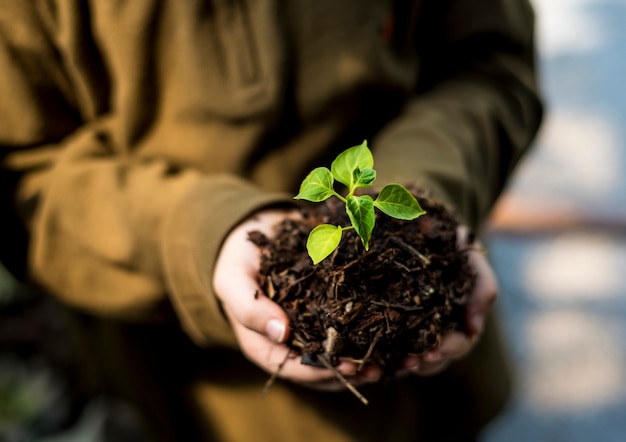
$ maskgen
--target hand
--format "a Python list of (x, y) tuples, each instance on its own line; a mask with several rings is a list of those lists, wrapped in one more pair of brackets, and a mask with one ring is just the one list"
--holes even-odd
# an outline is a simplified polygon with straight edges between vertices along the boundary
[[(468, 333), (456, 332), (451, 332), (445, 335), (440, 346), (422, 355), (411, 355), (404, 361), (403, 368), (398, 374), (402, 376), (410, 373), (423, 376), (435, 375), (445, 369), (452, 361), (462, 358), (470, 352), (478, 341), (482, 332), (486, 316), (498, 293), (498, 284), (492, 269), (485, 256), (480, 249), (480, 245), (478, 244), (469, 250), (468, 254), (469, 262), (477, 276), (475, 287), (466, 309), (466, 320)], [(467, 248), (468, 229), (462, 226), (457, 230), (458, 244), (459, 249)]]
[[(319, 368), (301, 364), (300, 358), (287, 358), (290, 349), (284, 344), (290, 332), (286, 313), (263, 293), (257, 282), (257, 277), (260, 264), (260, 250), (248, 238), (248, 232), (258, 230), (269, 237), (273, 236), (272, 227), (287, 217), (297, 217), (297, 211), (266, 210), (250, 218), (239, 225), (228, 235), (221, 249), (216, 264), (213, 282), (216, 293), (221, 302), (239, 343), (241, 351), (251, 361), (269, 373), (274, 373), (283, 362), (279, 377), (315, 388), (326, 390), (339, 390), (345, 387), (329, 369)], [(369, 367), (356, 374), (356, 367), (353, 363), (342, 362), (336, 369), (346, 377), (352, 385), (356, 386), (378, 380), (381, 374), (379, 367)]]

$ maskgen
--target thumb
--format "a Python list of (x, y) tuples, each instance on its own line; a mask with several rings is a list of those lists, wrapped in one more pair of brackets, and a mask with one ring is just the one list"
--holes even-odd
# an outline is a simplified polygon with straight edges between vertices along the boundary
[(247, 235), (251, 228), (250, 224), (246, 223), (233, 230), (223, 245), (215, 266), (213, 281), (215, 291), (229, 317), (231, 324), (235, 329), (239, 325), (266, 336), (274, 342), (281, 343), (285, 341), (289, 334), (288, 319), (286, 313), (263, 293), (257, 282), (260, 259), (260, 252), (256, 245), (247, 239)]
[(264, 335), (275, 343), (283, 343), (288, 338), (289, 332), (288, 319), (285, 312), (265, 295), (256, 284), (250, 284), (251, 280), (245, 280), (241, 278), (234, 278), (230, 286), (226, 287), (224, 292), (226, 295), (223, 299), (223, 303), (233, 326), (240, 325), (248, 329)]

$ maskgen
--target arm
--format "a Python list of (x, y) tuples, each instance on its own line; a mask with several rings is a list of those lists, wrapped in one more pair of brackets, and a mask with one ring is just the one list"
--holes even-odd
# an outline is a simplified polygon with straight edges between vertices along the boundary
[[(213, 293), (209, 275), (222, 240), (233, 225), (261, 206), (283, 200), (283, 196), (260, 191), (245, 181), (229, 175), (203, 174), (182, 160), (177, 148), (170, 156), (144, 155), (139, 138), (129, 131), (153, 110), (154, 103), (124, 96), (129, 91), (142, 91), (141, 84), (122, 83), (127, 77), (115, 77), (115, 60), (105, 60), (87, 27), (86, 2), (64, 2), (55, 15), (41, 8), (46, 2), (7, 2), (0, 12), (0, 140), (1, 212), (3, 261), (15, 271), (21, 268), (39, 285), (68, 304), (93, 313), (119, 319), (136, 321), (175, 320), (170, 310), (170, 298), (186, 330), (199, 344), (235, 344), (235, 338)], [(126, 99), (141, 104), (133, 113), (121, 104)], [(17, 255), (28, 246), (28, 258)], [(16, 233), (23, 228), (27, 235), (18, 239)], [(132, 71), (133, 65), (122, 67)]]
[(414, 182), (416, 178), (420, 187), (430, 190), (439, 199), (451, 205), (472, 229), (478, 228), (498, 196), (517, 162), (533, 140), (542, 116), (542, 107), (536, 78), (534, 44), (534, 16), (527, 1), (482, 0), (477, 2), (451, 1), (425, 2), (418, 20), (418, 54), (421, 68), (416, 94), (402, 114), (384, 129), (372, 144), (376, 148), (377, 168), (381, 182)]
[[(20, 269), (48, 292), (74, 308), (123, 321), (178, 321), (198, 345), (238, 347), (254, 362), (272, 373), (288, 350), (281, 343), (288, 335), (285, 314), (277, 305), (261, 295), (255, 302), (258, 250), (247, 239), (248, 230), (269, 226), (275, 217), (249, 217), (261, 208), (291, 200), (290, 196), (264, 191), (232, 173), (210, 173), (186, 158), (194, 148), (220, 162), (232, 152), (223, 152), (225, 146), (207, 146), (206, 132), (193, 133), (197, 126), (168, 127), (155, 138), (157, 154), (146, 152), (145, 145), (153, 118), (157, 99), (145, 86), (150, 85), (140, 59), (115, 60), (124, 51), (117, 48), (113, 55), (101, 51), (100, 45), (108, 37), (100, 35), (97, 43), (87, 27), (90, 18), (84, 2), (68, 0), (55, 12), (36, 9), (34, 4), (16, 0), (0, 12), (0, 68), (5, 73), (0, 79), (0, 114), (11, 117), (0, 119), (1, 232), (11, 243), (3, 242), (2, 260), (15, 271)], [(332, 371), (307, 367), (289, 359), (281, 375), (322, 388), (337, 388)], [(173, 94), (172, 102), (162, 104), (164, 113), (176, 109), (178, 94)], [(153, 47), (134, 48), (130, 53), (152, 55)], [(191, 86), (182, 92), (195, 95), (201, 92)], [(235, 130), (244, 137), (246, 128), (236, 124)], [(132, 46), (144, 40), (137, 36), (128, 43)], [(224, 127), (217, 127), (217, 138), (224, 134)], [(15, 254), (28, 248), (28, 257)], [(131, 5), (141, 8), (147, 2), (138, 2)], [(25, 236), (18, 238), (14, 233), (23, 230)], [(201, 75), (200, 86), (208, 83)]]
[[(387, 126), (373, 144), (376, 151), (376, 167), (382, 182), (416, 182), (434, 192), (435, 196), (457, 209), (464, 222), (476, 228), (501, 190), (516, 162), (532, 140), (541, 116), (541, 108), (534, 80), (532, 29), (532, 14), (527, 4), (483, 1), (477, 11), (462, 11), (459, 6), (470, 2), (436, 2), (426, 3), (433, 11), (424, 10), (420, 31), (422, 74), (415, 96), (403, 113)], [(216, 279), (217, 294), (241, 294), (248, 297), (225, 308), (249, 358), (270, 371), (276, 368), (286, 350), (252, 331), (264, 332), (269, 320), (284, 318), (284, 314), (264, 297), (246, 302), (257, 286), (242, 287), (254, 279), (228, 277)], [(411, 356), (405, 361), (406, 371), (422, 375), (438, 373), (453, 360), (463, 357), (474, 347), (482, 330), (485, 316), (497, 295), (497, 284), (487, 260), (480, 252), (472, 251), (469, 257), (479, 278), (467, 314), (469, 335), (462, 333), (450, 333), (439, 348), (423, 356)], [(241, 251), (243, 247), (241, 229), (236, 229), (226, 242), (221, 254), (216, 275), (241, 274)], [(321, 377), (318, 373), (299, 371), (294, 361), (289, 361), (282, 373), (286, 377), (304, 382)], [(377, 378), (376, 370), (354, 378), (356, 384)], [(453, 29), (447, 29), (459, 17), (467, 19)], [(251, 274), (256, 271), (257, 260), (246, 267)], [(350, 373), (350, 367), (342, 367), (345, 373)], [(460, 247), (465, 247), (460, 233)], [(515, 23), (504, 20), (512, 16)]]
[[(475, 231), (479, 230), (519, 159), (529, 147), (537, 131), (542, 115), (542, 106), (536, 78), (534, 46), (534, 16), (527, 1), (484, 0), (473, 2), (451, 0), (425, 3), (418, 22), (418, 53), (422, 68), (415, 95), (403, 112), (381, 132), (373, 144), (376, 149), (378, 175), (382, 182), (416, 183), (455, 210), (463, 223)], [(470, 260), (478, 276), (477, 284), (466, 312), (469, 334), (450, 333), (439, 348), (421, 357), (411, 357), (407, 362), (408, 370), (421, 375), (429, 375), (439, 372), (453, 360), (463, 357), (474, 347), (483, 328), (484, 320), (497, 295), (498, 285), (488, 262), (480, 252), (471, 251)]]

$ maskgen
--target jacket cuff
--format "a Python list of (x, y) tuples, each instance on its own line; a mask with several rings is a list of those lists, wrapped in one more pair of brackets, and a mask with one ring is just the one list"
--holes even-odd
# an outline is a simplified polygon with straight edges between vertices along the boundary
[(165, 269), (166, 281), (171, 300), (185, 331), (195, 343), (201, 346), (220, 346), (237, 347), (237, 341), (230, 325), (223, 312), (219, 301), (214, 292), (212, 281), (214, 266), (223, 241), (233, 227), (259, 209), (266, 206), (283, 203), (291, 200), (288, 195), (264, 191), (242, 180), (228, 176), (202, 179), (186, 193), (173, 208), (164, 223), (162, 232), (161, 251)]

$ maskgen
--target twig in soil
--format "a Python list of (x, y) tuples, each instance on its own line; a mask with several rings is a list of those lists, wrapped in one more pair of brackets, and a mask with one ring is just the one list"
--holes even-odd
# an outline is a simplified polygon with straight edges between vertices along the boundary
[(390, 308), (394, 308), (409, 312), (423, 310), (423, 308), (418, 306), (416, 307), (406, 305), (376, 301), (371, 301), (372, 304)]
[(274, 286), (273, 282), (270, 275), (269, 274), (267, 278), (268, 284), (268, 292), (267, 294), (270, 299), (274, 299), (274, 298), (276, 294), (276, 290)]
[(360, 371), (368, 361), (370, 358), (373, 352), (374, 348), (379, 340), (379, 335), (376, 335), (367, 351), (365, 355), (360, 362), (358, 366), (357, 371)]
[(280, 372), (291, 355), (291, 351), (288, 351), (285, 356), (285, 357), (278, 366), (276, 370), (272, 373), (269, 379), (267, 380), (261, 393), (261, 398), (264, 398), (267, 394), (277, 378)]
[(431, 262), (429, 258), (425, 256), (413, 247), (405, 242), (401, 239), (395, 236), (389, 236), (390, 241), (397, 245), (399, 247), (413, 255), (418, 258), (422, 262), (424, 266), (428, 266)]
[(359, 257), (347, 263), (333, 271), (333, 274), (336, 274), (344, 272), (351, 267), (356, 264), (365, 260), (367, 256), (371, 255), (371, 254), (372, 253), (369, 251), (362, 253)]
[(291, 288), (292, 287), (302, 282), (310, 277), (314, 275), (314, 272), (310, 272), (290, 283)]
[(330, 362), (325, 355), (321, 354), (317, 356), (322, 364), (332, 372), (336, 376), (339, 381), (343, 383), (345, 387), (359, 399), (364, 405), (368, 405), (369, 401), (365, 397), (338, 371), (335, 368)]

